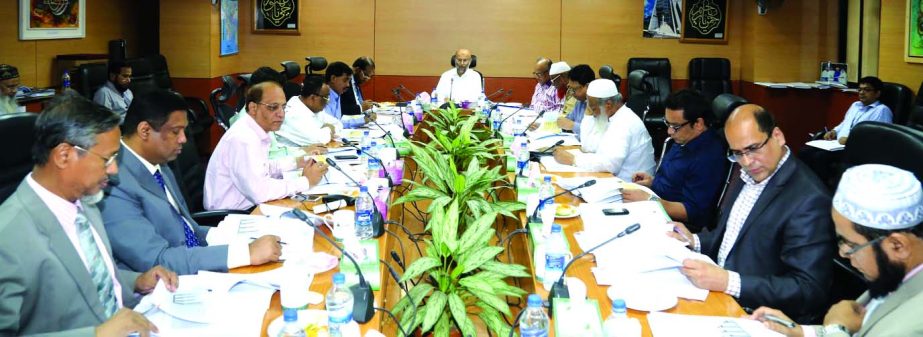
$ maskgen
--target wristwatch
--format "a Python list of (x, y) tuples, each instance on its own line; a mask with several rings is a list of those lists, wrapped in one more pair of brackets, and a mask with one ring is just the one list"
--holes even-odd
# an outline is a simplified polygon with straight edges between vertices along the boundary
[(648, 199), (648, 201), (659, 201), (662, 199), (653, 194), (651, 194)]
[(840, 324), (830, 324), (823, 327), (822, 333), (818, 334), (819, 337), (828, 336), (851, 336), (851, 334), (845, 326)]

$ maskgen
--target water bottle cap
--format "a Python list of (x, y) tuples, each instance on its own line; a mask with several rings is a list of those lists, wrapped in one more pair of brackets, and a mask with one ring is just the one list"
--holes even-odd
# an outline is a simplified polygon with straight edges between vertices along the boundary
[(345, 283), (345, 275), (342, 273), (335, 273), (333, 276), (333, 283), (336, 285), (340, 285)]
[(551, 182), (551, 176), (545, 176), (544, 178), (544, 182), (549, 183)]
[(551, 228), (551, 232), (553, 233), (557, 233), (562, 231), (560, 224), (553, 224)]
[(368, 191), (368, 187), (363, 185), (364, 186), (360, 186), (360, 194), (363, 193), (367, 193)]
[(364, 130), (363, 132), (363, 136), (364, 135), (366, 136), (370, 134), (370, 130)]
[(527, 301), (527, 305), (530, 307), (540, 307), (543, 305), (543, 301), (541, 297), (537, 294), (530, 294), (528, 297)]
[(297, 320), (298, 315), (297, 314), (297, 310), (292, 308), (285, 308), (283, 312), (283, 318), (284, 322), (296, 322)]
[(376, 140), (372, 140), (370, 143), (372, 147), (377, 145), (378, 144)]
[(626, 310), (626, 305), (624, 300), (622, 299), (614, 299), (612, 302), (612, 311), (621, 312), (625, 312)]

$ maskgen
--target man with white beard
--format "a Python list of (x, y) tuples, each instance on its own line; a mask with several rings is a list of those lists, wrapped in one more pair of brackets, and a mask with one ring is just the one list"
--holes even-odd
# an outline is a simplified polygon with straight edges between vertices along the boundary
[(25, 112), (25, 106), (19, 106), (15, 99), (15, 95), (20, 85), (20, 79), (17, 67), (6, 64), (0, 64), (0, 113)]
[(629, 108), (623, 104), (621, 96), (613, 81), (606, 79), (596, 79), (590, 83), (587, 90), (588, 102), (586, 117), (581, 122), (581, 153), (574, 154), (560, 148), (554, 151), (555, 160), (561, 164), (572, 165), (592, 172), (609, 172), (626, 181), (631, 181), (634, 172), (645, 172), (652, 174), (655, 168), (654, 153), (651, 138), (639, 117)]

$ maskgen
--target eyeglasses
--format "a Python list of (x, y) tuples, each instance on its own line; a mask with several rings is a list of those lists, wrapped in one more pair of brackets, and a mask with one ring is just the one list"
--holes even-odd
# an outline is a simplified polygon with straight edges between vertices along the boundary
[(276, 103), (268, 104), (264, 103), (256, 102), (256, 104), (265, 106), (266, 107), (271, 111), (269, 112), (277, 112), (281, 109), (283, 112), (287, 112), (288, 108), (287, 109), (287, 105), (283, 104)]
[(872, 92), (876, 91), (874, 87), (864, 87), (860, 86), (858, 89), (859, 92)]
[(727, 157), (729, 161), (734, 162), (738, 162), (741, 158), (745, 156), (750, 157), (756, 152), (762, 149), (768, 142), (772, 138), (770, 135), (765, 141), (758, 145), (753, 145), (746, 148), (740, 151), (736, 150), (728, 150)]
[(665, 120), (664, 119), (664, 124), (675, 133), (676, 132), (683, 127), (691, 123), (691, 121), (687, 121), (683, 123), (676, 125), (678, 124), (672, 124)]
[[(839, 248), (843, 257), (849, 257), (864, 248), (875, 244), (881, 241), (886, 238), (885, 236), (879, 237), (862, 244), (858, 244), (847, 240), (843, 237), (838, 235), (837, 238)], [(844, 252), (841, 250), (844, 246), (848, 248), (848, 250)]]
[(78, 150), (93, 154), (94, 155), (104, 160), (104, 167), (108, 167), (112, 165), (116, 162), (118, 156), (117, 152), (112, 155), (113, 156), (108, 157), (101, 155), (97, 153), (76, 145), (71, 144), (74, 148), (78, 149)]
[(532, 72), (533, 75), (537, 77), (539, 76), (543, 76), (549, 73), (547, 72), (549, 71), (544, 71), (542, 72)]
[(323, 101), (325, 103), (329, 101), (329, 95), (327, 96), (323, 96), (319, 94), (313, 94), (316, 96), (320, 97)]

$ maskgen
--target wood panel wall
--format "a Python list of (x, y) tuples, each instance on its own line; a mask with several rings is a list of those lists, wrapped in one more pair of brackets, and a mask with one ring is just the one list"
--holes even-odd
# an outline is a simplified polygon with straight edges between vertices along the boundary
[(923, 63), (908, 63), (903, 60), (904, 48), (906, 9), (906, 0), (882, 0), (881, 13), (880, 49), (878, 75), (883, 81), (900, 83), (909, 87), (915, 92), (919, 89), (923, 80)]

